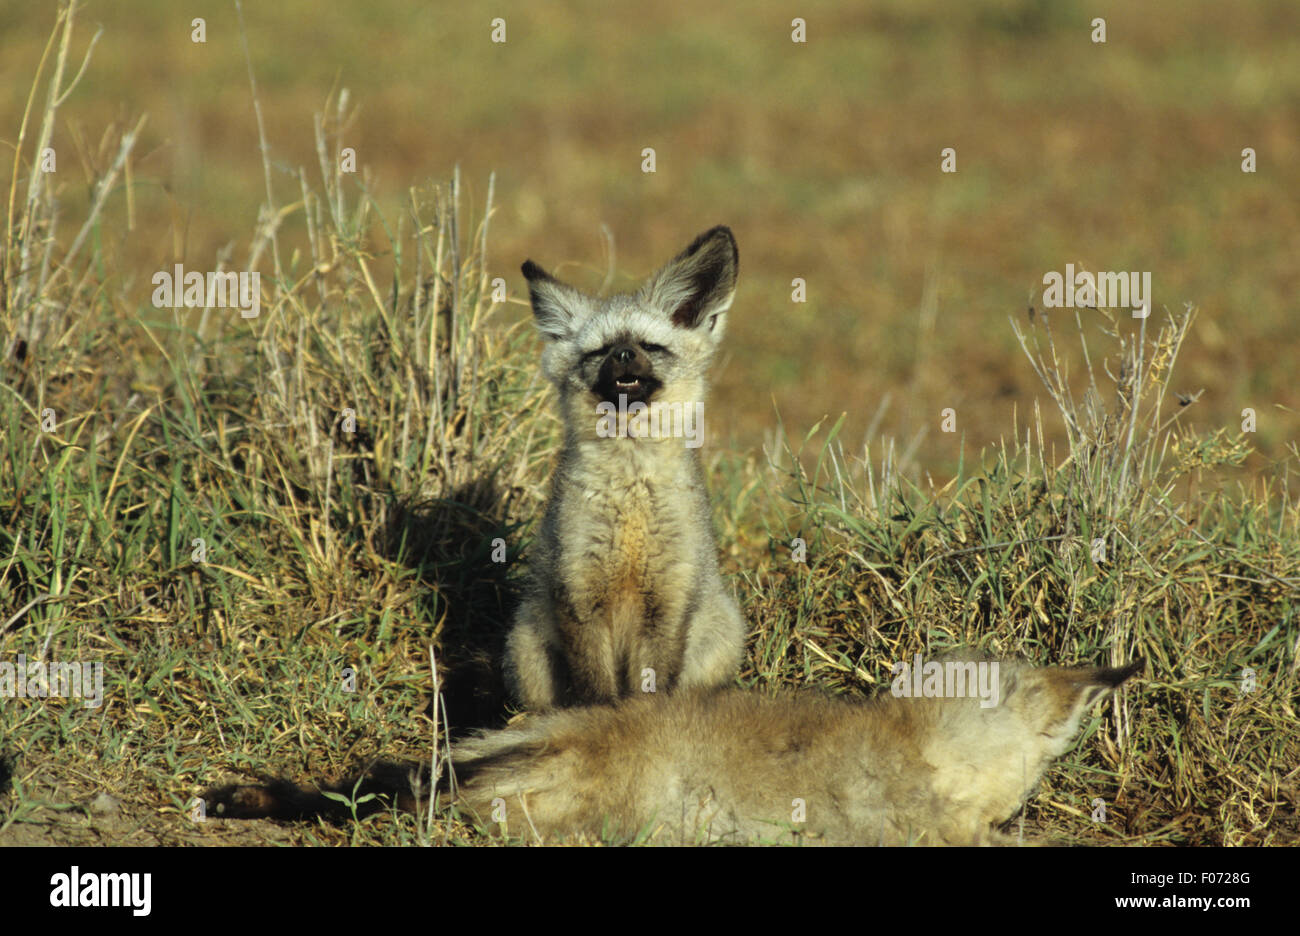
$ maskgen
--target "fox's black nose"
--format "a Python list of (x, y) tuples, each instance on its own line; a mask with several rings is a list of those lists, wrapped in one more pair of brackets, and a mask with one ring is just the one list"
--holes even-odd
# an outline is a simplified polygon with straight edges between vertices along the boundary
[(614, 361), (620, 364), (627, 364), (635, 358), (637, 349), (633, 346), (629, 344), (624, 344), (615, 347), (611, 352), (611, 356)]

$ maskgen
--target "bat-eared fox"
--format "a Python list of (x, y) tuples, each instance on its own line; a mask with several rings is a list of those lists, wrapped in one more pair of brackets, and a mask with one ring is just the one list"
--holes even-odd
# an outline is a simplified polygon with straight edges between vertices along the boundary
[[(584, 841), (613, 834), (667, 843), (746, 842), (972, 845), (1014, 842), (995, 828), (1018, 812), (1053, 759), (1068, 750), (1092, 705), (1142, 669), (1141, 659), (1123, 668), (1035, 668), (1021, 662), (947, 657), (904, 674), (874, 700), (850, 701), (807, 692), (777, 696), (729, 687), (742, 658), (746, 624), (720, 575), (700, 457), (707, 378), (735, 292), (739, 256), (731, 230), (720, 225), (705, 232), (634, 291), (599, 299), (558, 281), (530, 260), (523, 265), (537, 327), (543, 339), (542, 373), (556, 388), (564, 435), (549, 501), (529, 554), (529, 581), (506, 638), (505, 678), (514, 698), (535, 715), (455, 744), (443, 782), (462, 816), (528, 839)], [(207, 794), (216, 815), (299, 817), (334, 808), (338, 797), (278, 781), (262, 787), (232, 786)], [(340, 791), (386, 790), (414, 806), (409, 769), (391, 765)]]
[(708, 370), (724, 330), (736, 283), (739, 253), (730, 228), (719, 226), (705, 232), (634, 292), (598, 299), (562, 283), (528, 260), (523, 266), (537, 327), (543, 339), (542, 372), (556, 389), (565, 434), (547, 508), (529, 555), (530, 581), (507, 638), (504, 675), (513, 696), (529, 710), (609, 701), (637, 694), (722, 685), (734, 677), (742, 655), (746, 624), (720, 576), (700, 455)]
[(736, 689), (635, 697), (616, 704), (548, 713), (459, 744), (452, 753), (462, 809), (488, 825), (503, 822), (509, 834), (545, 840), (643, 836), (665, 844), (798, 841), (817, 844), (956, 845), (1008, 844), (1014, 841), (993, 828), (1018, 812), (1051, 761), (1072, 746), (1081, 721), (1093, 704), (1143, 668), (1140, 660), (1124, 668), (1036, 668), (1014, 661), (946, 661), (939, 665), (960, 670), (992, 667), (991, 699), (971, 694), (953, 696), (886, 692), (866, 703), (806, 694), (775, 697)]

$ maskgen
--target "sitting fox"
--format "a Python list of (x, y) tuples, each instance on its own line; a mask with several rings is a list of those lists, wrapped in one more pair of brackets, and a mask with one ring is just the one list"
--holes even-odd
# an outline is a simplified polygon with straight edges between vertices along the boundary
[(1142, 660), (1120, 669), (1034, 668), (1014, 661), (995, 664), (992, 697), (895, 697), (891, 692), (865, 703), (807, 695), (772, 697), (736, 690), (680, 692), (666, 697), (640, 696), (615, 705), (548, 713), (455, 746), (452, 759), (459, 787), (458, 804), (483, 820), (506, 821), (508, 832), (544, 838), (643, 834), (667, 844), (790, 840), (790, 832), (817, 844), (1010, 844), (1013, 840), (993, 830), (1019, 810), (1052, 760), (1070, 748), (1083, 716), (1093, 704), (1143, 668)]
[(550, 499), (530, 554), (530, 582), (507, 639), (504, 669), (509, 690), (524, 707), (536, 709), (611, 701), (637, 693), (722, 685), (736, 675), (743, 649), (745, 623), (719, 572), (699, 449), (707, 372), (724, 329), (737, 278), (738, 250), (730, 229), (720, 226), (703, 233), (636, 292), (597, 299), (558, 281), (530, 260), (523, 265), (536, 323), (543, 339), (542, 371), (558, 392), (564, 439)]

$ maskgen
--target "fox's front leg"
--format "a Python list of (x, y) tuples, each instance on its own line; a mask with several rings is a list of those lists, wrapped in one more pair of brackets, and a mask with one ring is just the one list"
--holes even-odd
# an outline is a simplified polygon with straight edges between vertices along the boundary
[(684, 663), (678, 685), (682, 687), (712, 688), (729, 683), (736, 675), (743, 655), (746, 632), (746, 623), (733, 598), (719, 587), (702, 605), (689, 622)]
[(556, 628), (565, 651), (568, 681), (567, 692), (561, 696), (560, 704), (589, 704), (612, 701), (620, 698), (620, 691), (612, 631), (602, 616), (594, 609), (583, 615), (566, 602), (557, 602), (555, 608)]
[(508, 690), (513, 698), (529, 710), (540, 710), (557, 706), (564, 691), (560, 660), (561, 653), (556, 641), (557, 634), (551, 609), (545, 601), (534, 598), (526, 598), (516, 613), (513, 626), (507, 638), (504, 663), (505, 677)]

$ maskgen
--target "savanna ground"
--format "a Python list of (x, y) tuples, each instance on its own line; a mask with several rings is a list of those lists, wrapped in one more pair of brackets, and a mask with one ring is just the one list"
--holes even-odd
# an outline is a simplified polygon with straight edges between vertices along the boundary
[[(418, 817), (381, 809), (356, 822), (190, 822), (192, 798), (212, 784), (273, 778), (339, 780), (377, 762), (439, 761), (451, 734), (505, 720), (497, 657), (557, 439), (516, 270), (526, 255), (585, 288), (625, 288), (712, 223), (730, 223), (741, 245), (741, 284), (711, 405), (707, 460), (725, 565), (752, 626), (740, 684), (863, 693), (885, 686), (892, 662), (962, 643), (1051, 663), (1150, 660), (1145, 677), (1101, 711), (1025, 810), (1025, 832), (1086, 844), (1296, 844), (1300, 733), (1296, 731), (1300, 509), (1288, 485), (1297, 465), (1296, 309), (1300, 174), (1300, 10), (1290, 4), (922, 2), (637, 6), (500, 2), (491, 12), (383, 1), (325, 14), (295, 2), (245, 9), (142, 2), (79, 4), (67, 30), (52, 4), (4, 7), (1, 118), (8, 149), (0, 306), (0, 660), (102, 661), (105, 701), (0, 698), (0, 843), (489, 842), (443, 810)], [(1153, 272), (1153, 314), (1041, 309), (1042, 276), (1066, 267)], [(261, 312), (154, 307), (151, 276), (173, 267), (261, 272)], [(794, 16), (808, 20), (808, 43), (789, 41)], [(1092, 18), (1106, 18), (1107, 43), (1091, 42)], [(358, 173), (340, 171), (343, 148), (356, 149)], [(941, 149), (952, 146), (958, 172), (940, 172)], [(507, 42), (490, 41), (495, 16), (506, 19)], [(807, 281), (807, 302), (790, 301), (794, 278)]]

